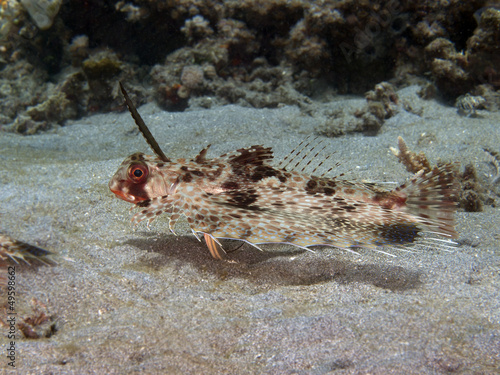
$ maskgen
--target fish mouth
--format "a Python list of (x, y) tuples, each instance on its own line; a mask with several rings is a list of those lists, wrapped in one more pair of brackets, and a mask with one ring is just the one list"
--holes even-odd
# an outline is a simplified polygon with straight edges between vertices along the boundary
[(148, 196), (144, 196), (144, 194), (141, 194), (141, 191), (130, 191), (127, 185), (127, 181), (121, 180), (111, 180), (108, 186), (111, 192), (121, 199), (127, 202), (135, 204), (139, 203), (145, 200), (149, 199)]
[(133, 196), (122, 191), (117, 189), (114, 189), (110, 188), (111, 192), (112, 192), (121, 199), (126, 201), (130, 203), (136, 203), (137, 199)]
[(145, 200), (148, 198), (144, 198), (140, 197), (130, 194), (128, 194), (122, 190), (118, 188), (112, 188), (110, 187), (111, 192), (113, 192), (116, 196), (125, 201), (131, 203), (136, 204), (141, 202)]

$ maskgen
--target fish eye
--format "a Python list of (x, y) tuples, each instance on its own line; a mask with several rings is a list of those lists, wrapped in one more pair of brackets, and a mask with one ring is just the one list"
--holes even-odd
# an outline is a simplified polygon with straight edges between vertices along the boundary
[(141, 183), (145, 182), (148, 176), (148, 169), (145, 165), (141, 164), (135, 164), (130, 166), (128, 172), (128, 176), (131, 181), (135, 183)]

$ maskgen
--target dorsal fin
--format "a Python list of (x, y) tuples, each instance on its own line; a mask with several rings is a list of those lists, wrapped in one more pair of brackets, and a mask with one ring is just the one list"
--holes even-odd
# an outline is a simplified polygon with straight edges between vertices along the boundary
[[(279, 168), (286, 170), (295, 171), (302, 173), (306, 173), (314, 175), (324, 163), (330, 159), (335, 153), (324, 155), (324, 151), (327, 147), (327, 145), (322, 145), (323, 141), (317, 137), (309, 136), (299, 143), (296, 148), (291, 151), (289, 155), (287, 155), (279, 165)], [(322, 178), (332, 170), (340, 164), (336, 163), (334, 167), (331, 168), (321, 174)]]
[(238, 149), (235, 154), (228, 155), (228, 163), (235, 165), (246, 165), (250, 164), (255, 166), (262, 165), (267, 161), (272, 159), (273, 155), (272, 148), (267, 148), (261, 145), (255, 145), (250, 147)]
[(166, 162), (170, 162), (170, 159), (168, 159), (161, 149), (151, 133), (140, 115), (129, 97), (121, 82), (119, 82), (119, 85), (129, 111), (134, 119), (136, 124), (143, 135), (147, 142), (155, 153), (162, 161)]
[(194, 162), (199, 163), (201, 164), (206, 162), (206, 155), (208, 150), (211, 146), (211, 144), (210, 144), (205, 147), (205, 148), (201, 150), (198, 154), (193, 160)]
[[(294, 161), (303, 151), (305, 149), (311, 144), (310, 140), (311, 136), (308, 136), (308, 137), (301, 141), (280, 163), (278, 167), (282, 169), (286, 170), (289, 165), (294, 162)], [(315, 140), (316, 138), (312, 139)]]

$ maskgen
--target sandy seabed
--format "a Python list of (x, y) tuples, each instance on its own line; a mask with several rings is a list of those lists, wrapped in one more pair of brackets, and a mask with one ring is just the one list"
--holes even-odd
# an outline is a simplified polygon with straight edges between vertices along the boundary
[[(168, 374), (327, 374), (492, 374), (500, 372), (500, 209), (487, 206), (481, 213), (456, 213), (460, 245), (452, 252), (432, 248), (415, 252), (394, 251), (396, 258), (366, 250), (357, 255), (333, 248), (318, 249), (313, 253), (286, 246), (266, 246), (264, 253), (245, 245), (228, 255), (229, 262), (213, 260), (205, 246), (192, 236), (185, 222), (179, 224), (177, 237), (168, 232), (166, 217), (158, 219), (148, 231), (143, 224), (132, 230), (128, 203), (118, 200), (108, 189), (107, 183), (123, 159), (135, 151), (151, 153), (128, 113), (98, 115), (71, 122), (52, 132), (26, 137), (0, 132), (0, 232), (55, 252), (57, 265), (48, 266), (34, 262), (33, 266), (16, 266), (17, 299), (16, 308), (20, 318), (36, 314), (35, 299), (46, 306), (53, 332), (49, 338), (34, 339), (16, 338), (16, 367), (20, 374), (90, 374), (161, 373)], [(368, 137), (360, 134), (324, 139), (327, 154), (335, 152), (330, 163), (341, 162), (332, 174), (346, 173), (345, 179), (400, 183), (411, 176), (389, 151), (401, 134), (411, 149), (424, 152), (432, 162), (452, 160), (474, 165), (480, 175), (494, 174), (483, 148), (500, 151), (500, 112), (481, 111), (478, 118), (459, 116), (454, 108), (418, 98), (415, 86), (399, 91), (399, 95), (423, 110), (421, 117), (402, 110), (386, 122), (378, 136)], [(193, 157), (208, 144), (212, 144), (209, 157), (258, 143), (273, 147), (278, 162), (315, 129), (319, 120), (303, 115), (295, 106), (276, 109), (252, 109), (233, 106), (171, 114), (150, 103), (138, 109), (165, 152), (170, 158)], [(7, 328), (3, 328), (0, 370), (9, 372), (5, 355)], [(362, 105), (362, 99), (343, 98), (329, 106)], [(231, 242), (225, 247), (234, 249), (240, 244)]]

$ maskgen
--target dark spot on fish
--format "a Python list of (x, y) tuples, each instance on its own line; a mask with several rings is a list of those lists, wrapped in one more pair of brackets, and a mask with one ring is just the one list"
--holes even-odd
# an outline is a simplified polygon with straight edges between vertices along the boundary
[(266, 148), (260, 145), (256, 145), (248, 148), (239, 149), (237, 150), (240, 154), (229, 159), (229, 163), (233, 165), (237, 165), (244, 166), (250, 164), (255, 166), (259, 166), (263, 164), (267, 160), (272, 159), (273, 155), (272, 154), (271, 148)]
[(309, 180), (306, 185), (306, 190), (309, 189), (309, 190), (314, 189), (317, 187), (317, 181), (313, 180)]
[(247, 191), (235, 191), (230, 193), (230, 199), (227, 201), (231, 204), (240, 207), (247, 207), (256, 202), (258, 198), (258, 196), (255, 192), (254, 190), (249, 190)]
[(141, 153), (136, 153), (130, 156), (131, 161), (143, 161), (144, 159), (144, 155)]
[[(334, 228), (345, 228), (349, 226), (350, 226), (350, 222), (348, 219), (342, 218), (336, 218), (332, 220), (331, 220), (333, 229)], [(327, 234), (330, 233), (325, 231), (326, 235)], [(336, 235), (332, 232), (331, 233), (332, 235)]]
[(336, 215), (339, 215), (344, 213), (346, 212), (342, 209), (344, 208), (338, 207), (334, 207), (336, 208), (331, 208), (331, 212)]
[(245, 239), (252, 236), (253, 234), (251, 230), (249, 229), (248, 229), (243, 233), (241, 234), (241, 238), (244, 239)]
[(136, 206), (141, 207), (149, 207), (151, 203), (151, 199), (148, 199), (137, 203)]
[(206, 175), (201, 171), (197, 170), (193, 170), (192, 172), (191, 170), (191, 173), (199, 177), (203, 177)]
[(158, 163), (155, 165), (159, 168), (163, 168), (165, 164), (163, 163)]
[(191, 182), (193, 178), (191, 174), (188, 172), (186, 172), (186, 173), (182, 175), (182, 181), (187, 183)]
[(222, 173), (223, 169), (224, 171), (224, 166), (222, 165), (218, 165), (218, 167), (213, 173), (214, 179), (219, 177)]
[(306, 184), (305, 189), (306, 193), (310, 195), (313, 195), (317, 193), (318, 191), (318, 183), (316, 180), (310, 179)]
[(397, 244), (401, 244), (410, 243), (414, 242), (419, 233), (418, 227), (414, 224), (407, 224), (403, 223), (401, 224), (388, 224), (379, 226), (379, 232), (380, 236), (384, 239), (386, 243)]
[(340, 208), (348, 211), (352, 211), (356, 210), (356, 207), (355, 207), (351, 205), (345, 205), (347, 206), (343, 206)]
[(328, 196), (330, 196), (335, 194), (335, 190), (331, 188), (324, 188), (323, 193)]
[(250, 177), (251, 180), (256, 182), (268, 177), (274, 177), (280, 174), (279, 173), (279, 172), (273, 168), (272, 167), (263, 165), (264, 166), (259, 166), (254, 169), (253, 173)]
[(231, 181), (226, 181), (221, 184), (222, 189), (227, 190), (235, 190), (239, 189), (239, 185), (237, 182)]
[(181, 166), (181, 168), (180, 169), (184, 171), (188, 171), (190, 169), (186, 166)]

